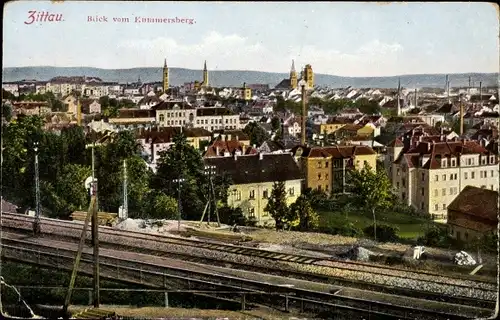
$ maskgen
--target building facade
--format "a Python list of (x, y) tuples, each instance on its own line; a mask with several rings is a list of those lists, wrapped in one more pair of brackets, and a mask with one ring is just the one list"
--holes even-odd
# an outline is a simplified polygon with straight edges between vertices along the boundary
[(462, 140), (445, 141), (442, 136), (415, 137), (406, 137), (404, 141), (398, 140), (388, 146), (386, 162), (387, 171), (398, 196), (402, 201), (415, 208), (432, 216), (434, 220), (445, 223), (447, 218), (447, 207), (466, 186), (473, 186), (498, 191), (499, 179), (498, 156), (474, 141)]
[(212, 157), (204, 159), (205, 164), (215, 166), (217, 174), (222, 175), (227, 174), (233, 183), (229, 188), (227, 202), (229, 206), (236, 208), (241, 208), (244, 215), (248, 218), (253, 217), (259, 225), (268, 225), (273, 226), (275, 222), (271, 215), (265, 210), (275, 182), (280, 181), (284, 182), (287, 194), (287, 202), (290, 206), (300, 196), (302, 189), (302, 175), (299, 168), (290, 154), (261, 154), (224, 157)]

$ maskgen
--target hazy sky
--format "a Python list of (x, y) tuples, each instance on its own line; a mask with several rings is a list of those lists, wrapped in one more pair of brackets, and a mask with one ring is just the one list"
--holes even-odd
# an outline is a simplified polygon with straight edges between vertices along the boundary
[[(298, 69), (309, 62), (315, 72), (345, 76), (380, 76), (427, 73), (499, 72), (499, 20), (494, 5), (486, 3), (399, 3), (383, 5), (372, 3), (253, 3), (121, 2), (68, 1), (57, 3), (46, 1), (18, 1), (5, 4), (3, 20), (3, 63), (4, 67), (25, 66), (86, 66), (112, 69), (117, 68), (151, 67), (162, 66), (165, 57), (169, 66), (201, 70), (205, 59), (210, 70), (252, 70), (278, 72), (288, 72), (293, 58)], [(30, 10), (62, 14), (64, 22), (36, 22), (26, 25)], [(134, 20), (141, 17), (194, 19), (195, 23), (138, 23)], [(88, 22), (88, 16), (106, 16), (108, 22)], [(130, 18), (128, 23), (113, 22), (113, 17)]]

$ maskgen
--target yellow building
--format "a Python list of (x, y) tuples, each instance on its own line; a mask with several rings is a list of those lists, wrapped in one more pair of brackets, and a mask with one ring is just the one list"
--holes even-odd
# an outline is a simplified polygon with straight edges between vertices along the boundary
[(328, 135), (333, 133), (346, 125), (347, 123), (344, 122), (339, 120), (332, 120), (334, 121), (330, 121), (324, 124), (320, 124), (320, 133)]
[(273, 188), (274, 182), (281, 181), (285, 182), (285, 189), (287, 193), (287, 202), (290, 206), (301, 195), (302, 175), (299, 168), (290, 154), (261, 154), (249, 155), (222, 157), (213, 157), (204, 159), (205, 165), (212, 165), (216, 167), (215, 171), (221, 175), (227, 174), (232, 182), (228, 190), (228, 195), (227, 202), (229, 206), (241, 208), (243, 213), (247, 217), (254, 217), (259, 225), (274, 225), (275, 221), (269, 213), (264, 211)]
[(167, 92), (167, 91), (169, 87), (169, 70), (168, 68), (166, 58), (164, 62), (163, 73), (163, 92)]
[(292, 154), (298, 159), (301, 169), (305, 176), (305, 187), (321, 191), (323, 191), (328, 194), (345, 192), (346, 182), (346, 172), (355, 168), (359, 170), (368, 164), (374, 170), (376, 170), (377, 153), (371, 147), (358, 145), (354, 146), (350, 145), (340, 145), (332, 147), (303, 147), (299, 146), (292, 149)]
[(425, 137), (406, 137), (406, 145), (398, 138), (388, 146), (385, 165), (390, 178), (399, 198), (408, 205), (430, 215), (438, 222), (446, 223), (448, 206), (466, 186), (471, 186), (498, 191), (499, 179), (498, 157), (492, 152), (474, 141), (443, 141), (442, 136), (429, 136)]
[(312, 68), (313, 67), (309, 64), (308, 63), (305, 67), (303, 75), (303, 80), (305, 80), (307, 84), (307, 87), (310, 89), (314, 88), (314, 74)]
[(244, 82), (242, 90), (242, 95), (244, 100), (248, 101), (252, 99), (252, 90), (246, 86), (246, 82), (245, 84)]

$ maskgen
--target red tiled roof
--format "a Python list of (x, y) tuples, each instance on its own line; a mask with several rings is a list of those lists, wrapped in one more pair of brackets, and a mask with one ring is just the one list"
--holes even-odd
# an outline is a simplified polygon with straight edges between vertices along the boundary
[(204, 157), (215, 157), (224, 156), (227, 151), (233, 156), (237, 151), (241, 152), (241, 155), (249, 155), (258, 153), (257, 149), (252, 147), (244, 147), (243, 143), (239, 141), (235, 140), (223, 140), (217, 139), (210, 145), (204, 155)]
[(457, 211), (465, 214), (483, 219), (491, 222), (496, 227), (498, 219), (497, 217), (498, 207), (498, 192), (496, 191), (470, 186), (466, 186), (454, 200), (448, 205), (448, 210)]

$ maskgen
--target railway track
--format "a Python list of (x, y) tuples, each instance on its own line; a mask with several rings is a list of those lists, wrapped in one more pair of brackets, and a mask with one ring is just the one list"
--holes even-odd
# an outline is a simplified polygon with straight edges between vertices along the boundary
[[(333, 259), (318, 258), (300, 255), (278, 253), (260, 249), (242, 247), (226, 244), (140, 233), (113, 229), (104, 227), (100, 229), (100, 245), (112, 248), (125, 248), (130, 251), (139, 252), (162, 256), (175, 257), (182, 260), (287, 276), (302, 279), (313, 280), (327, 283), (419, 298), (488, 308), (493, 308), (497, 290), (493, 283), (460, 278), (446, 277), (425, 272), (419, 273), (399, 269), (400, 274), (395, 274), (394, 269), (360, 263), (340, 262)], [(72, 222), (49, 219), (44, 219), (42, 225), (42, 232), (46, 231), (52, 236), (75, 238), (79, 236), (81, 231), (81, 224)], [(4, 214), (3, 228), (30, 231), (32, 217)], [(329, 270), (333, 270), (352, 273), (357, 272), (361, 279), (366, 273), (371, 277), (375, 275), (383, 280), (377, 283), (327, 274)], [(225, 259), (201, 252), (204, 249), (212, 251), (222, 252), (226, 255)], [(239, 255), (252, 257), (252, 264), (247, 261), (238, 262)], [(292, 267), (297, 264), (306, 265), (305, 271), (300, 271)], [(325, 271), (324, 273), (307, 271), (311, 267)], [(270, 266), (269, 260), (282, 264)], [(190, 252), (178, 249), (182, 247), (188, 247)], [(445, 294), (443, 288), (447, 288), (449, 294)], [(412, 290), (406, 287), (413, 286)], [(259, 259), (263, 261), (258, 265)]]
[[(391, 318), (404, 319), (469, 319), (471, 312), (484, 316), (490, 311), (483, 309), (468, 308), (468, 316), (457, 314), (461, 306), (448, 305), (446, 309), (429, 310), (411, 306), (398, 306), (393, 304), (357, 298), (341, 296), (326, 292), (314, 291), (296, 287), (286, 287), (259, 280), (253, 280), (220, 274), (222, 268), (203, 266), (184, 268), (182, 262), (158, 257), (151, 257), (141, 254), (106, 249), (102, 250), (101, 269), (106, 276), (116, 279), (120, 278), (124, 281), (133, 275), (136, 280), (140, 276), (140, 283), (150, 287), (162, 287), (162, 279), (176, 277), (185, 281), (191, 279), (200, 282), (200, 278), (211, 279), (212, 283), (266, 293), (282, 293), (280, 298), (263, 298), (265, 295), (249, 295), (249, 302), (260, 303), (265, 300), (267, 304), (278, 305), (292, 301), (291, 308), (305, 310), (304, 306), (317, 312), (321, 310), (330, 316), (334, 312), (352, 312), (358, 315), (362, 314), (371, 318), (387, 319)], [(5, 239), (2, 251), (4, 258), (61, 268), (71, 269), (72, 263), (76, 249), (76, 244), (65, 243), (47, 239), (36, 239), (36, 243), (30, 241), (15, 239)], [(82, 255), (82, 267), (85, 273), (92, 274), (92, 256), (91, 251), (88, 247)]]

